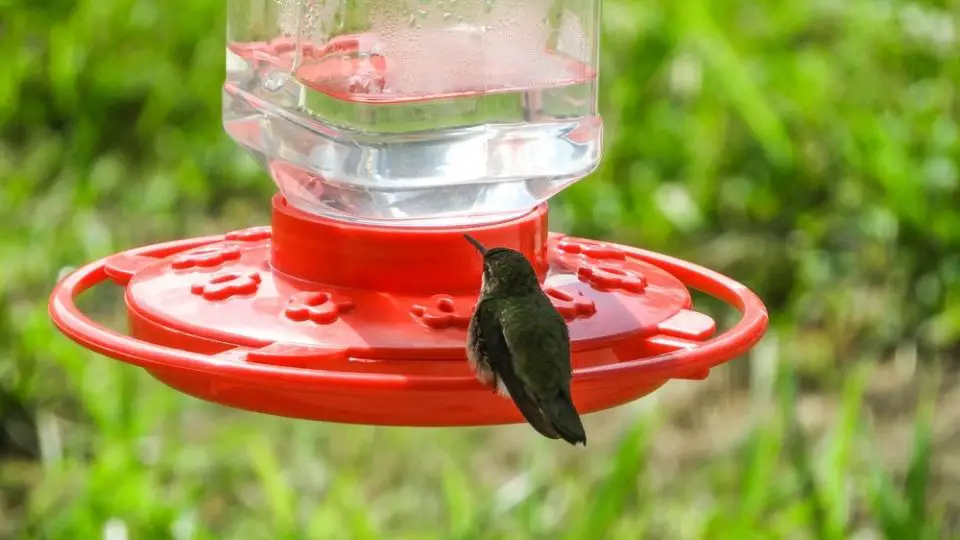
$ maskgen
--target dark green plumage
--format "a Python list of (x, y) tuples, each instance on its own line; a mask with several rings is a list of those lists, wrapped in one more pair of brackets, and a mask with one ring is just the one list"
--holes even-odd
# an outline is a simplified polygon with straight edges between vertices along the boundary
[(567, 324), (542, 289), (532, 266), (521, 253), (505, 248), (485, 248), (471, 237), (464, 235), (484, 256), (483, 283), (477, 307), (469, 325), (467, 347), (468, 358), (481, 382), (494, 388), (504, 397), (510, 397), (528, 422), (545, 437), (586, 445), (584, 429), (570, 395), (572, 372), (570, 362), (570, 342)]

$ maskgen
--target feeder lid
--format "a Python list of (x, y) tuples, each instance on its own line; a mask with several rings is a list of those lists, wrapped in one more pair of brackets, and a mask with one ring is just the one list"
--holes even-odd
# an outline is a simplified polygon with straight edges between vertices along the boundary
[[(159, 380), (197, 397), (237, 407), (280, 415), (341, 422), (392, 425), (483, 425), (523, 421), (513, 405), (479, 384), (465, 361), (466, 330), (478, 294), (480, 258), (459, 232), (389, 231), (366, 231), (352, 243), (350, 260), (336, 257), (335, 249), (349, 249), (340, 241), (358, 234), (353, 228), (326, 230), (324, 234), (306, 234), (302, 222), (320, 219), (303, 215), (275, 200), (274, 229), (254, 228), (221, 236), (163, 244), (122, 253), (86, 266), (57, 285), (50, 309), (56, 324), (73, 339), (104, 354), (145, 367)], [(642, 397), (672, 378), (704, 378), (712, 367), (746, 351), (763, 335), (767, 315), (758, 298), (741, 284), (692, 264), (629, 247), (553, 234), (541, 245), (525, 246), (544, 278), (544, 290), (571, 327), (574, 401), (582, 414), (608, 408)], [(108, 277), (124, 287), (132, 337), (122, 336), (91, 322), (74, 307), (71, 297)], [(714, 338), (715, 322), (708, 316), (695, 311), (685, 282), (723, 299), (746, 314), (733, 329)], [(491, 246), (526, 226), (546, 234), (545, 207), (520, 220), (470, 232)], [(390, 240), (408, 248), (414, 241), (438, 260), (462, 261), (472, 256), (473, 264), (420, 265), (421, 275), (404, 277), (405, 265), (417, 264), (417, 250), (390, 252)], [(356, 276), (375, 271), (376, 287), (363, 287)], [(331, 256), (325, 259), (305, 248), (305, 242)], [(431, 245), (458, 251), (445, 254)], [(312, 269), (317, 279), (302, 279)], [(296, 270), (296, 278), (283, 270)]]

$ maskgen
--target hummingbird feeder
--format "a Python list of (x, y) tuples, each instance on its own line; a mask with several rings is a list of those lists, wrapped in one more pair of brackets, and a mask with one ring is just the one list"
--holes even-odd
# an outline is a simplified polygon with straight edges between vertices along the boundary
[[(227, 74), (223, 94), (224, 127), (270, 174), (280, 190), (272, 199), (272, 225), (133, 249), (87, 264), (62, 280), (51, 294), (50, 313), (59, 330), (88, 349), (143, 368), (165, 384), (193, 396), (232, 407), (283, 416), (346, 423), (419, 426), (494, 425), (524, 421), (514, 405), (478, 383), (465, 357), (466, 330), (479, 291), (482, 262), (464, 232), (486, 245), (518, 249), (533, 263), (551, 300), (570, 325), (574, 402), (582, 415), (640, 399), (672, 379), (703, 379), (710, 369), (749, 350), (765, 332), (768, 314), (757, 296), (740, 283), (700, 266), (642, 249), (548, 232), (546, 200), (595, 169), (601, 156), (602, 124), (597, 108), (599, 0), (228, 0)], [(118, 333), (92, 321), (75, 306), (75, 296), (109, 282), (124, 288), (130, 335)], [(733, 328), (716, 336), (715, 320), (694, 310), (688, 286), (723, 300), (743, 314)]]

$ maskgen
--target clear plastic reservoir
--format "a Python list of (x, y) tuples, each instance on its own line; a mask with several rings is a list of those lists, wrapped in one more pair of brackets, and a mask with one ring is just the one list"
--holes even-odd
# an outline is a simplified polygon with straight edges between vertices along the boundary
[(596, 109), (599, 0), (228, 0), (227, 78), (224, 87), (224, 126), (230, 136), (249, 150), (274, 179), (289, 202), (304, 211), (342, 219), (409, 226), (449, 226), (502, 219), (525, 212), (594, 170), (601, 156), (602, 123)]

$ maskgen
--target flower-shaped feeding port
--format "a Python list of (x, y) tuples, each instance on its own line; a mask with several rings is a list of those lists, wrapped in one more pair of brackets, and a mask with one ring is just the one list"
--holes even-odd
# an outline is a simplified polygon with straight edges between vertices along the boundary
[(587, 258), (599, 260), (614, 260), (621, 261), (625, 259), (625, 253), (620, 249), (604, 242), (579, 239), (564, 238), (557, 245), (557, 249), (565, 254), (580, 255)]
[(597, 266), (585, 265), (578, 268), (577, 275), (580, 280), (600, 290), (622, 290), (638, 294), (644, 292), (647, 282), (645, 277), (629, 270), (625, 270), (611, 265), (603, 265)]
[(235, 246), (211, 246), (192, 251), (176, 257), (170, 262), (173, 269), (182, 270), (196, 268), (213, 268), (218, 267), (226, 262), (239, 259), (241, 255), (240, 249)]
[(231, 232), (225, 235), (225, 239), (230, 241), (251, 242), (256, 242), (269, 239), (271, 238), (271, 231), (270, 227), (254, 227), (246, 229)]
[(342, 314), (346, 313), (353, 309), (354, 305), (350, 299), (337, 297), (327, 292), (313, 292), (297, 295), (291, 298), (283, 313), (287, 318), (297, 322), (310, 321), (317, 324), (330, 324), (338, 320)]
[(235, 273), (222, 274), (214, 277), (204, 284), (194, 284), (191, 288), (192, 293), (210, 301), (223, 300), (235, 296), (256, 294), (262, 278), (257, 272), (243, 274)]
[(414, 304), (411, 309), (412, 315), (420, 320), (427, 326), (434, 329), (443, 329), (452, 327), (467, 328), (475, 306), (464, 308), (459, 307), (450, 295), (434, 295), (424, 304)]
[(580, 291), (570, 292), (553, 287), (549, 287), (544, 290), (553, 305), (565, 320), (570, 321), (577, 319), (579, 317), (584, 318), (592, 316), (596, 313), (596, 306), (593, 300), (585, 297)]

